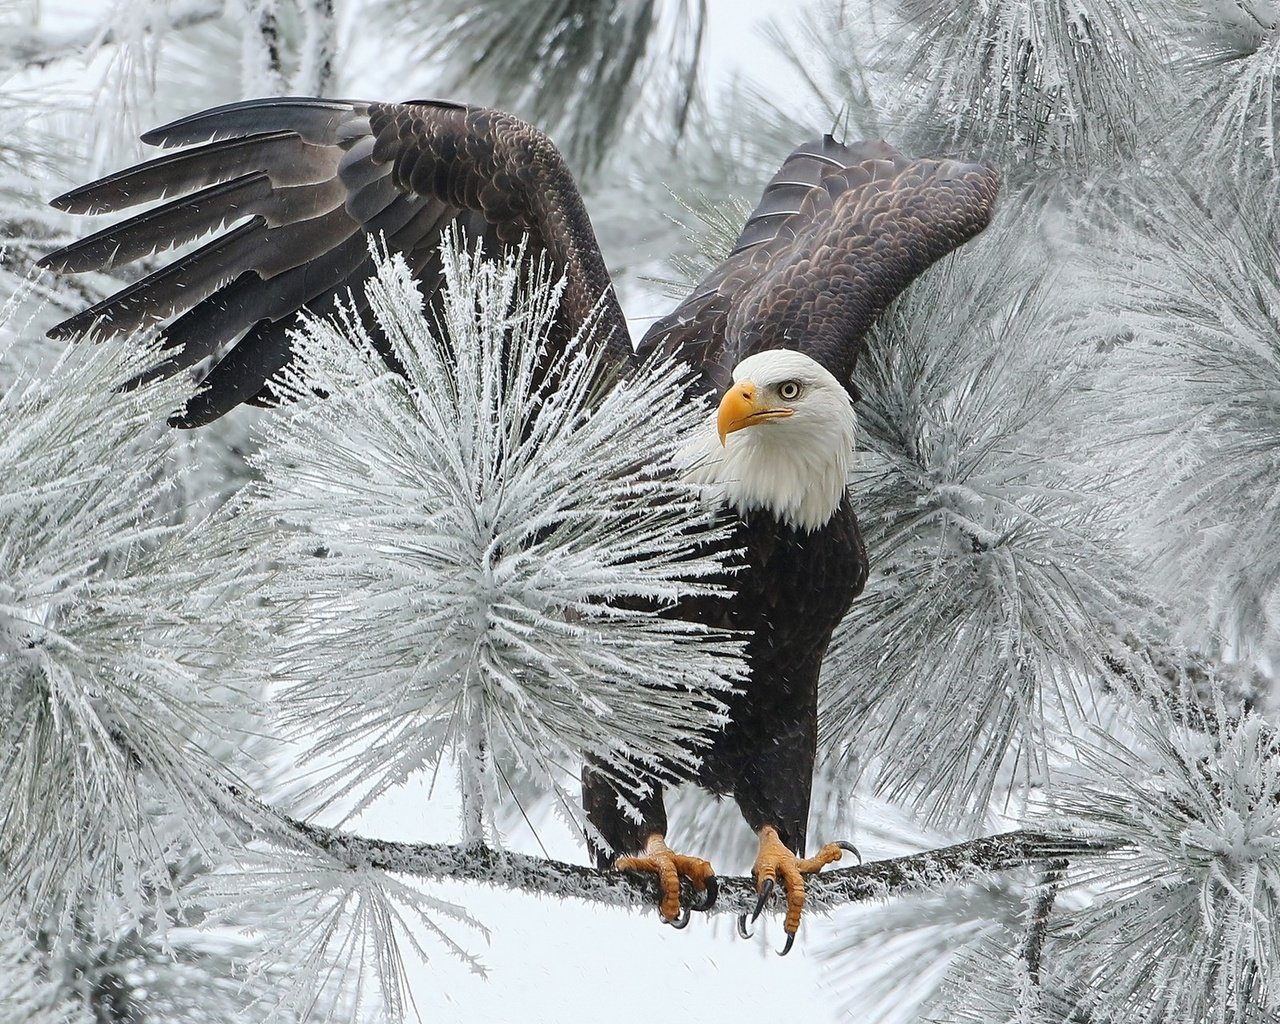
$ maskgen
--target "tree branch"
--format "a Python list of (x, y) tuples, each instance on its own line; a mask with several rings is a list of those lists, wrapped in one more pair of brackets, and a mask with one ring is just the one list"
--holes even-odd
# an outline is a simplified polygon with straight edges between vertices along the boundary
[(1022, 957), (1027, 965), (1028, 975), (1035, 986), (1040, 984), (1044, 940), (1048, 929), (1048, 923), (1059, 887), (1068, 865), (1066, 859), (1053, 859), (1048, 862), (1044, 873), (1032, 897), (1028, 911), (1027, 926), (1022, 949)]
[[(1114, 685), (1125, 688), (1135, 697), (1158, 711), (1169, 713), (1178, 721), (1216, 738), (1225, 729), (1232, 728), (1241, 716), (1263, 704), (1272, 688), (1272, 680), (1262, 671), (1250, 666), (1228, 663), (1199, 651), (1183, 649), (1166, 640), (1149, 640), (1130, 634), (1117, 637), (1117, 645), (1104, 659), (1113, 677), (1101, 680), (1105, 688)], [(1143, 682), (1153, 674), (1161, 682), (1161, 690), (1154, 694)]]
[(284, 58), (281, 46), (281, 31), (273, 0), (243, 0), (245, 14), (249, 22), (244, 41), (245, 79), (272, 96), (285, 94)]
[(336, 14), (333, 0), (309, 0), (301, 5), (306, 28), (301, 60), (294, 82), (294, 89), (298, 95), (328, 96), (332, 88), (335, 74), (334, 63), (336, 52)]
[[(475, 845), (412, 843), (374, 839), (298, 821), (237, 790), (237, 800), (249, 800), (260, 813), (274, 820), (271, 839), (327, 856), (350, 869), (381, 869), (428, 879), (479, 882), (541, 895), (569, 896), (606, 905), (631, 908), (653, 906), (659, 901), (655, 877), (633, 872), (599, 871), (591, 867)], [(823, 911), (848, 903), (884, 900), (906, 893), (968, 882), (999, 871), (1047, 861), (1056, 872), (1072, 858), (1103, 855), (1120, 849), (1114, 842), (1028, 831), (1013, 831), (917, 854), (825, 871), (806, 880), (807, 909)], [(719, 896), (712, 913), (750, 913), (756, 901), (755, 883), (750, 877), (718, 876)]]
[[(31, 68), (41, 68), (60, 60), (78, 56), (90, 48), (98, 48), (115, 43), (118, 39), (114, 27), (108, 23), (75, 32), (54, 32), (18, 29), (10, 31), (0, 46), (0, 66), (17, 66)], [(176, 5), (172, 9), (166, 26), (167, 30), (179, 30), (219, 18), (223, 11), (223, 4), (214, 0), (194, 0), (188, 3)]]

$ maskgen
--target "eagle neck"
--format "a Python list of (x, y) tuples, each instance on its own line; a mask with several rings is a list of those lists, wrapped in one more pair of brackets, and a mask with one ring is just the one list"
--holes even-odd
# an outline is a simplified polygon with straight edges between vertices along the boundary
[(690, 445), (686, 479), (709, 486), (723, 502), (744, 518), (766, 512), (785, 525), (810, 534), (828, 524), (844, 497), (853, 444), (852, 429), (844, 430), (840, 424), (814, 430), (804, 437), (766, 425), (731, 433), (722, 447), (713, 422)]

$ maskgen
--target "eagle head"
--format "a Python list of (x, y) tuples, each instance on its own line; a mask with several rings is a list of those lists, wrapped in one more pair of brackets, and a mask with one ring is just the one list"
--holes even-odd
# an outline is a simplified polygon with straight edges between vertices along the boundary
[(765, 509), (787, 525), (810, 532), (827, 524), (843, 497), (855, 437), (856, 419), (849, 393), (831, 373), (809, 356), (794, 350), (776, 349), (757, 353), (742, 360), (733, 370), (733, 379), (707, 429), (690, 443), (687, 479), (719, 489), (727, 503), (742, 513)]

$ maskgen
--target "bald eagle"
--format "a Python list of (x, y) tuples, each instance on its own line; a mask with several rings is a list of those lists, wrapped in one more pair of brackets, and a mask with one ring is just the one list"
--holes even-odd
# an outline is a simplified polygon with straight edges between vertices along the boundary
[[(670, 315), (652, 325), (635, 352), (580, 194), (559, 152), (543, 133), (507, 113), (437, 100), (394, 104), (282, 97), (232, 104), (193, 114), (143, 135), (145, 143), (184, 148), (78, 188), (51, 201), (59, 210), (104, 214), (156, 200), (165, 201), (46, 256), (41, 265), (63, 273), (104, 270), (214, 234), (207, 242), (52, 328), (50, 336), (115, 335), (158, 323), (166, 357), (148, 376), (168, 375), (209, 362), (201, 387), (172, 422), (185, 428), (208, 423), (241, 403), (272, 403), (272, 378), (292, 360), (289, 333), (301, 308), (324, 315), (374, 273), (366, 236), (377, 232), (407, 260), (428, 302), (440, 294), (442, 231), (457, 225), (488, 252), (524, 240), (568, 278), (551, 343), (566, 341), (597, 311), (609, 362), (621, 369), (655, 352), (676, 355), (698, 371), (697, 390), (713, 396), (719, 407), (685, 451), (685, 474), (715, 491), (735, 525), (731, 545), (745, 553), (724, 597), (690, 599), (671, 613), (745, 633), (749, 676), (729, 701), (729, 723), (703, 753), (697, 784), (734, 798), (760, 843), (753, 871), (762, 905), (776, 886), (787, 893), (785, 954), (794, 941), (804, 901), (804, 876), (838, 859), (849, 844), (830, 843), (806, 859), (806, 831), (816, 747), (818, 673), (833, 631), (867, 581), (868, 561), (845, 481), (854, 442), (854, 368), (863, 337), (877, 315), (918, 273), (986, 227), (998, 192), (998, 175), (991, 165), (906, 157), (884, 142), (841, 143), (828, 136), (796, 148), (773, 177), (728, 257)], [(679, 878), (689, 878), (704, 910), (715, 900), (715, 875), (708, 861), (671, 850), (661, 788), (642, 800), (636, 821), (588, 766), (583, 771), (584, 806), (599, 842), (598, 866), (657, 873), (662, 919), (683, 927)]]

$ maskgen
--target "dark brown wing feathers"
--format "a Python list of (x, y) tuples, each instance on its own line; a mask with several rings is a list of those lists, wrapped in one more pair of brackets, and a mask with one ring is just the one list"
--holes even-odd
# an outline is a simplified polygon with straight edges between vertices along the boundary
[[(220, 231), (211, 240), (50, 330), (55, 338), (90, 332), (121, 334), (158, 322), (170, 357), (151, 374), (169, 374), (219, 356), (182, 424), (207, 423), (242, 401), (269, 398), (268, 377), (289, 362), (288, 331), (302, 306), (324, 313), (349, 293), (362, 306), (362, 282), (373, 272), (366, 235), (381, 232), (415, 272), (428, 299), (436, 297), (440, 282), (439, 238), (455, 224), (488, 251), (527, 239), (568, 277), (554, 342), (576, 331), (598, 305), (614, 361), (630, 358), (626, 327), (580, 195), (558, 151), (540, 131), (506, 113), (436, 100), (399, 104), (281, 98), (226, 105), (184, 118), (142, 136), (151, 145), (191, 147), (103, 178), (52, 200), (59, 209), (99, 215), (159, 200), (160, 204), (47, 256), (41, 264), (61, 272), (108, 270)], [(829, 136), (795, 149), (772, 179), (729, 256), (675, 311), (648, 331), (640, 350), (673, 352), (702, 369), (708, 386), (723, 387), (738, 360), (760, 349), (785, 346), (804, 350), (849, 382), (861, 338), (880, 311), (923, 269), (985, 227), (999, 186), (993, 167), (946, 160), (910, 160), (883, 142), (838, 143)]]
[(168, 201), (47, 256), (42, 265), (63, 272), (109, 269), (231, 227), (196, 249), (53, 328), (54, 338), (83, 333), (123, 334), (157, 322), (172, 356), (151, 375), (173, 373), (235, 347), (210, 370), (200, 397), (189, 404), (181, 425), (206, 423), (243, 401), (267, 398), (266, 381), (289, 361), (288, 328), (300, 307), (326, 313), (347, 292), (362, 306), (362, 284), (374, 268), (367, 252), (367, 234), (382, 232), (414, 269), (429, 300), (440, 288), (440, 235), (453, 222), (467, 227), (472, 243), (528, 242), (569, 276), (553, 343), (575, 332), (599, 304), (613, 359), (631, 356), (626, 327), (580, 196), (558, 152), (540, 131), (504, 113), (435, 101), (401, 105), (286, 98), (234, 104), (192, 115), (143, 135), (145, 142), (165, 146), (192, 146), (61, 195), (52, 204), (75, 213), (108, 213), (156, 200)]
[[(352, 113), (370, 106), (364, 103), (342, 100), (330, 100), (311, 97), (275, 97), (232, 103), (200, 111), (144, 133), (141, 138), (144, 143), (167, 148), (223, 139), (286, 132), (305, 141), (325, 146), (352, 138), (352, 124), (358, 129), (360, 115)], [(439, 107), (457, 107), (452, 102), (432, 100), (423, 102)]]
[(62, 273), (109, 270), (152, 254), (159, 239), (170, 240), (173, 245), (181, 245), (221, 228), (242, 216), (261, 212), (272, 194), (273, 186), (266, 172), (256, 171), (202, 188), (180, 199), (119, 222), (62, 249), (45, 261), (45, 266)]
[(703, 370), (709, 386), (724, 388), (736, 363), (756, 351), (784, 346), (807, 352), (849, 385), (862, 338), (880, 312), (925, 268), (982, 230), (988, 223), (1000, 185), (994, 167), (935, 159), (911, 160), (883, 142), (861, 142), (847, 147), (828, 137), (796, 149), (772, 179), (729, 256), (672, 314), (654, 324), (641, 343), (640, 350), (680, 351)]
[(193, 149), (165, 155), (105, 177), (56, 197), (49, 205), (76, 214), (100, 214), (114, 212), (202, 187), (247, 173), (266, 172), (275, 187), (315, 184), (333, 176), (340, 152), (305, 143), (292, 131), (276, 131), (212, 142), (200, 148), (197, 160)]

